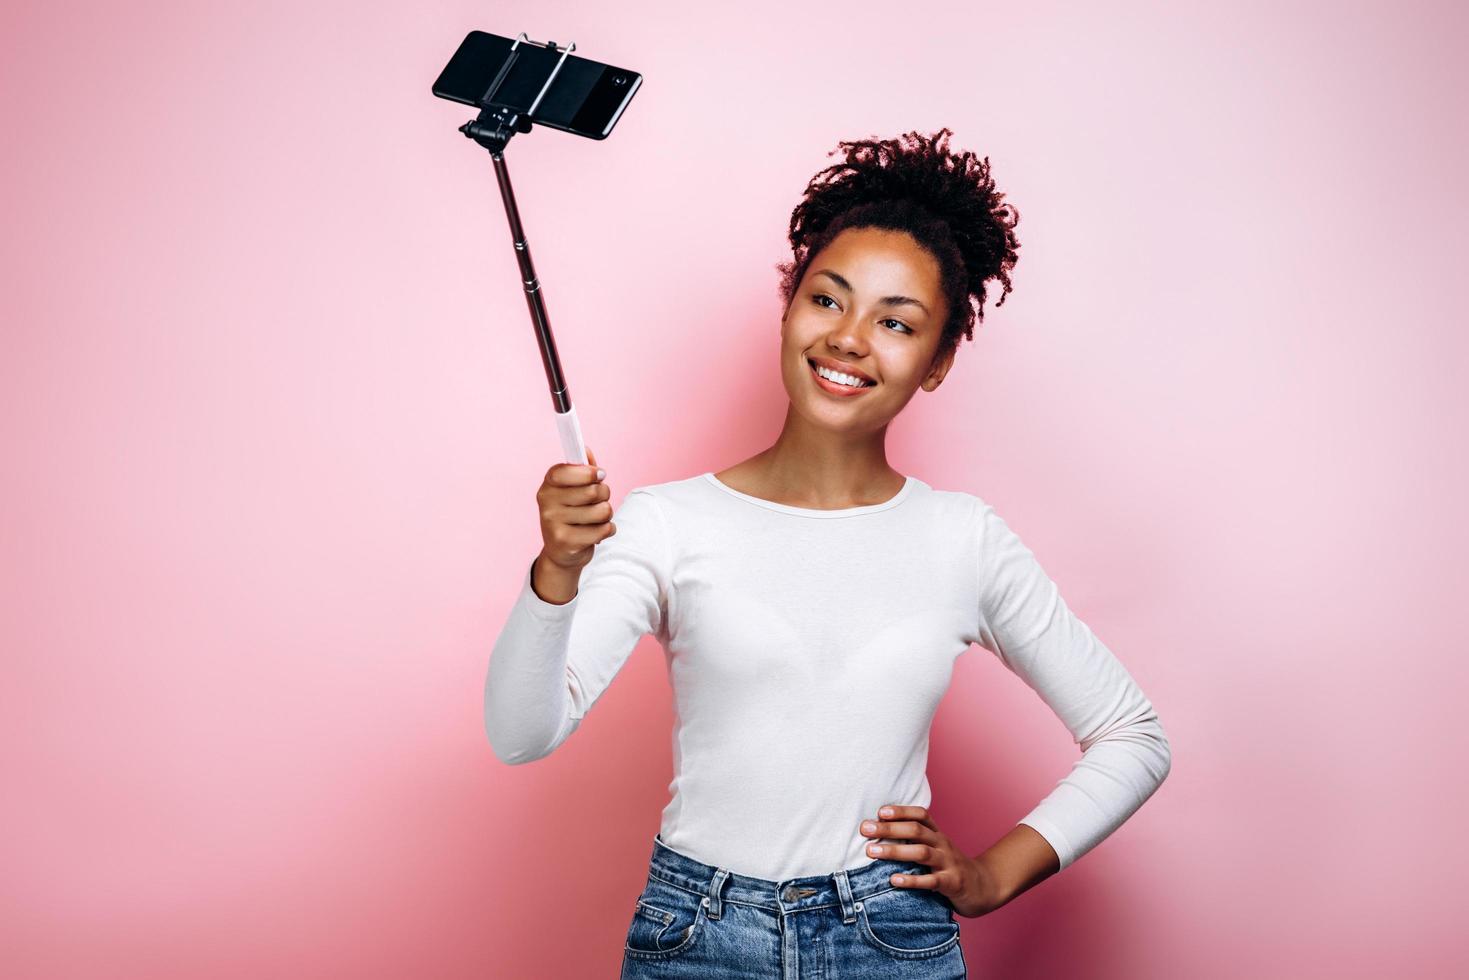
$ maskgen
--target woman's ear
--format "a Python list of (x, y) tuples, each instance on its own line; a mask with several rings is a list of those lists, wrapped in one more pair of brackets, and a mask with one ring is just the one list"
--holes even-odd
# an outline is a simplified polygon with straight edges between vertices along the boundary
[(949, 348), (942, 357), (936, 358), (933, 365), (921, 385), (927, 391), (933, 391), (939, 386), (952, 366), (957, 347), (957, 345)]

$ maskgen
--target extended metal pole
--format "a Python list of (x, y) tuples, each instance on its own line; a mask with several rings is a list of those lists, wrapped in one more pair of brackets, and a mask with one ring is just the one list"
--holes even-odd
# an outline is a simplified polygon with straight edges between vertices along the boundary
[(491, 153), (511, 232), (513, 244), (520, 269), (528, 307), (537, 336), (555, 410), (559, 414), (571, 410), (569, 389), (563, 374), (542, 294), (518, 212), (507, 166), (503, 153)]

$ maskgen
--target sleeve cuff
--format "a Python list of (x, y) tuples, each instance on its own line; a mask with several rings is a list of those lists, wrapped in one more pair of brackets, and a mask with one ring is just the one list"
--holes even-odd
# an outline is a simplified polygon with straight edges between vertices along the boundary
[(1030, 827), (1042, 836), (1050, 844), (1057, 854), (1059, 859), (1058, 873), (1074, 862), (1074, 855), (1071, 847), (1064, 834), (1051, 821), (1035, 814), (1031, 814), (1018, 821), (1017, 825), (1023, 824)]

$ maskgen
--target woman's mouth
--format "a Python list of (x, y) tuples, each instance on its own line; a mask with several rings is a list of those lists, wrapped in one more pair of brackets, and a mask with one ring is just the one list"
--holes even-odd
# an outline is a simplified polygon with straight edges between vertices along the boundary
[[(823, 376), (821, 372), (828, 369), (818, 367), (815, 361), (808, 358), (807, 362), (811, 375), (821, 389), (834, 395), (848, 397), (859, 395), (875, 386), (875, 382), (865, 382), (851, 375), (839, 375), (846, 381), (830, 376)], [(827, 371), (828, 375), (836, 375), (840, 373)]]

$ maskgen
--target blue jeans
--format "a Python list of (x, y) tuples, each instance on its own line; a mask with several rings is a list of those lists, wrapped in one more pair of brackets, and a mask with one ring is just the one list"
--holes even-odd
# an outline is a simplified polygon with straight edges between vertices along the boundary
[(778, 882), (736, 874), (697, 861), (670, 848), (656, 836), (647, 883), (636, 903), (626, 940), (621, 980), (740, 978), (775, 980), (896, 980), (903, 978), (963, 980), (967, 975), (953, 909), (944, 895), (932, 890), (894, 887), (889, 880), (893, 873), (926, 873), (928, 867), (910, 862), (875, 860), (857, 869)]

